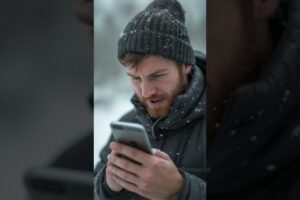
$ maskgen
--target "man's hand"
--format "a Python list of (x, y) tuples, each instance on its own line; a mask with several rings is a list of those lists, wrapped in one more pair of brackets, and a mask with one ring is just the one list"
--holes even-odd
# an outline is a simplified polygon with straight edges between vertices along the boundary
[[(124, 188), (121, 185), (116, 182), (113, 178), (113, 172), (112, 174), (111, 169), (112, 165), (111, 162), (108, 161), (106, 169), (106, 180), (107, 184), (112, 191), (117, 192), (121, 191)], [(112, 152), (109, 156), (113, 154), (116, 154), (114, 153)], [(116, 156), (118, 155), (114, 155)]]
[[(155, 151), (153, 155), (148, 154), (126, 145), (115, 142), (111, 142), (110, 146), (112, 153), (108, 157), (108, 164), (107, 168), (108, 172), (107, 174), (111, 174), (112, 179), (120, 186), (118, 189), (124, 188), (130, 191), (138, 194), (146, 198), (154, 200), (170, 200), (177, 199), (178, 195), (183, 183), (183, 179), (181, 175), (178, 171), (175, 165), (167, 154), (158, 150)], [(135, 163), (125, 158), (120, 157), (121, 154), (135, 161)]]

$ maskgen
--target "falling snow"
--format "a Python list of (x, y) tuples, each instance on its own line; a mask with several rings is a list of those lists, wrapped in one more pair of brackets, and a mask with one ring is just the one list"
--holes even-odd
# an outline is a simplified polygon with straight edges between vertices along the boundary
[(257, 116), (262, 117), (263, 113), (263, 110), (261, 110), (256, 113), (259, 115)]
[(289, 90), (286, 90), (282, 99), (285, 103), (286, 102), (288, 98), (291, 93)]
[(255, 142), (257, 140), (257, 136), (252, 136), (251, 138), (250, 136), (250, 141), (253, 142)]
[(211, 168), (209, 167), (207, 167), (206, 170), (207, 173), (211, 172)]
[(123, 31), (120, 36), (121, 37), (127, 36), (126, 35)]
[(300, 140), (300, 126), (297, 126), (297, 128), (296, 126), (292, 132), (292, 137), (298, 140), (299, 142)]
[(195, 112), (201, 112), (203, 110), (201, 108), (197, 108), (196, 107)]
[(288, 90), (285, 91), (285, 96), (288, 96), (292, 93)]
[(248, 159), (247, 161), (242, 162), (241, 166), (245, 167), (245, 165), (246, 167), (249, 163)]
[(230, 135), (233, 136), (235, 135), (237, 131), (236, 130), (232, 130), (231, 132), (230, 130)]
[(276, 165), (272, 164), (271, 164), (267, 166), (267, 170), (270, 171), (274, 171), (276, 169)]

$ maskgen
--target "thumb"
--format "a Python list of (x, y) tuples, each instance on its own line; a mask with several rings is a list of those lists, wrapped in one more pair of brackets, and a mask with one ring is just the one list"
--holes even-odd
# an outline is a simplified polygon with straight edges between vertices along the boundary
[(152, 149), (154, 157), (155, 156), (161, 158), (165, 160), (171, 160), (169, 156), (169, 155), (164, 152), (161, 151), (157, 149)]

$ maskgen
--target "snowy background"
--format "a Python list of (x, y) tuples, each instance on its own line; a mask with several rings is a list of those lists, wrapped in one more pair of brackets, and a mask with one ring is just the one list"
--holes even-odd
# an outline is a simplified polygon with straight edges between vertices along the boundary
[[(118, 120), (125, 112), (130, 110), (132, 106), (129, 100), (133, 93), (129, 81), (124, 72), (125, 70), (117, 60), (117, 42), (120, 35), (124, 28), (131, 18), (146, 7), (152, 0), (96, 0), (94, 4), (94, 23), (95, 27), (94, 32), (94, 107), (94, 165), (99, 162), (99, 153), (107, 141), (110, 135), (110, 129), (109, 125), (111, 121)], [(186, 12), (186, 25), (188, 28), (193, 48), (205, 52), (206, 42), (206, 0), (179, 0)]]

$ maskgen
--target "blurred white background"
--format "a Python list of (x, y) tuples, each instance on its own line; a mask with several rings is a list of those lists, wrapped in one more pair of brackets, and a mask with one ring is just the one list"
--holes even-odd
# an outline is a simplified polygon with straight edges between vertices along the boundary
[[(99, 161), (99, 153), (107, 141), (110, 135), (110, 129), (109, 125), (111, 121), (118, 120), (124, 114), (132, 108), (130, 100), (133, 93), (129, 80), (126, 76), (124, 67), (119, 62), (117, 58), (117, 42), (120, 35), (124, 28), (131, 18), (146, 7), (152, 0), (95, 0), (94, 5), (94, 92), (94, 152), (94, 167)], [(206, 53), (206, 0), (179, 0), (186, 12), (186, 25), (188, 28), (193, 48)]]

